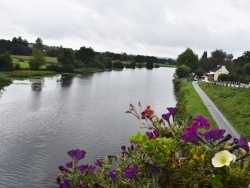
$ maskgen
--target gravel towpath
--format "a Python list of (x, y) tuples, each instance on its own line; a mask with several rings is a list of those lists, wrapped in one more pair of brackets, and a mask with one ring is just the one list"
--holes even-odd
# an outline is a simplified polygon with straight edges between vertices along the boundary
[(215, 121), (219, 127), (219, 128), (224, 129), (225, 129), (227, 134), (231, 134), (232, 136), (232, 138), (240, 138), (240, 135), (231, 124), (220, 111), (210, 99), (199, 86), (198, 83), (198, 82), (193, 81), (195, 82), (192, 82), (195, 89), (199, 95), (203, 102), (206, 106), (213, 117)]

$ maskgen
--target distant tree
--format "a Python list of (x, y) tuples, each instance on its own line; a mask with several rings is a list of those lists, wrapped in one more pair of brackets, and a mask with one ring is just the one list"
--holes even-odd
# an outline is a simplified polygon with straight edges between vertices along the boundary
[(11, 42), (12, 41), (8, 40), (1, 39), (0, 42), (0, 54), (4, 54), (6, 52), (10, 51), (11, 47)]
[(196, 75), (200, 78), (204, 75), (205, 71), (203, 69), (199, 68), (195, 71), (195, 75)]
[(119, 69), (123, 69), (124, 68), (124, 64), (119, 60), (115, 61), (113, 64), (113, 68)]
[(10, 54), (10, 53), (7, 52), (1, 55), (0, 56), (0, 70), (3, 71), (12, 71), (14, 68)]
[(88, 64), (92, 58), (93, 59), (95, 56), (95, 52), (91, 47), (87, 48), (84, 46), (85, 47), (81, 47), (77, 52), (76, 50), (75, 56), (76, 60), (78, 60), (82, 62), (83, 63)]
[(195, 54), (194, 53), (190, 48), (186, 48), (188, 49), (182, 53), (183, 54), (178, 55), (177, 62), (177, 66), (185, 65), (190, 68), (190, 69), (193, 73), (198, 67), (198, 56)]
[(187, 66), (183, 64), (181, 65), (179, 65), (176, 70), (176, 73), (179, 78), (184, 78), (188, 77), (191, 72), (191, 69)]
[(146, 64), (146, 68), (149, 69), (153, 69), (154, 67), (154, 65), (152, 61), (150, 59)]
[(40, 51), (43, 51), (43, 42), (41, 38), (37, 38), (33, 47), (33, 49), (36, 49)]
[(75, 62), (74, 51), (72, 49), (68, 48), (62, 48), (61, 46), (60, 51), (60, 52), (57, 58), (59, 64), (60, 63), (62, 66), (62, 71), (67, 72), (72, 72), (74, 69), (74, 60)]
[(133, 60), (130, 64), (130, 67), (133, 69), (135, 69), (135, 62)]
[(29, 65), (31, 70), (38, 70), (44, 63), (45, 65), (45, 59), (42, 51), (38, 50), (39, 49), (34, 48), (32, 54), (33, 58), (29, 61)]
[(138, 64), (138, 68), (142, 68), (142, 63), (140, 61)]
[(250, 76), (250, 62), (246, 64), (245, 64), (243, 68), (244, 69), (244, 73), (249, 76)]

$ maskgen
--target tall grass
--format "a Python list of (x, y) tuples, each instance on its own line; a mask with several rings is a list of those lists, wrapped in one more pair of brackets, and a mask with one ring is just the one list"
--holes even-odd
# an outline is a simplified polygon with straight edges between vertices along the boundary
[(245, 135), (250, 141), (250, 102), (249, 98), (250, 94), (250, 89), (243, 88), (225, 87), (227, 86), (216, 85), (203, 83), (199, 83), (200, 86), (203, 90), (215, 104), (235, 128), (239, 133)]

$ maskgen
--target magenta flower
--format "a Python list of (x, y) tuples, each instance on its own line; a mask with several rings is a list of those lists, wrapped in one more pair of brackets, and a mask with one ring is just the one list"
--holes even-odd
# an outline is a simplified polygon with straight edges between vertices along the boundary
[(73, 162), (77, 162), (85, 157), (86, 152), (83, 150), (78, 149), (74, 150), (70, 150), (68, 153), (68, 155), (75, 161)]
[(139, 179), (139, 178), (137, 174), (138, 166), (139, 165), (135, 165), (134, 163), (133, 168), (129, 168), (129, 167), (126, 168), (124, 173), (122, 175), (123, 178), (135, 179), (137, 182)]
[(171, 115), (172, 115), (173, 118), (173, 120), (178, 110), (178, 108), (176, 107), (169, 107), (171, 108), (167, 108)]
[(70, 180), (65, 180), (62, 184), (61, 183), (59, 188), (71, 188), (70, 184)]
[(153, 132), (146, 132), (146, 134), (149, 140), (156, 138), (159, 134), (159, 130), (158, 129), (154, 129)]
[(237, 145), (238, 147), (243, 149), (247, 152), (249, 152), (249, 147), (248, 142), (244, 136), (242, 135), (241, 134), (239, 141), (239, 143)]
[(102, 165), (103, 160), (101, 159), (97, 159), (95, 163), (95, 165), (97, 165), (101, 167)]
[(90, 173), (93, 174), (96, 168), (95, 166), (89, 165), (89, 169), (88, 167)]
[(157, 178), (160, 171), (160, 167), (159, 167), (156, 165), (151, 165), (150, 168), (151, 173), (154, 179), (155, 178), (156, 179)]
[(117, 174), (116, 170), (113, 170), (113, 171), (107, 174), (106, 173), (106, 177), (110, 177), (115, 185), (117, 181)]
[(205, 132), (207, 133), (202, 134), (202, 135), (205, 139), (205, 140), (209, 142), (210, 141), (214, 142), (223, 138), (224, 138), (224, 133), (227, 131), (223, 129), (210, 129), (212, 130)]
[(81, 172), (83, 175), (85, 172), (85, 170), (89, 168), (89, 164), (84, 165), (78, 166), (78, 168)]
[(198, 124), (199, 128), (208, 129), (210, 128), (210, 123), (209, 119), (208, 119), (205, 117), (201, 115), (197, 115), (194, 119), (194, 123)]
[(71, 161), (65, 164), (67, 165), (64, 165), (68, 168), (72, 168), (73, 166), (73, 162)]
[(187, 128), (185, 132), (182, 135), (182, 141), (185, 142), (190, 142), (195, 144), (198, 145), (199, 137), (197, 131), (199, 127), (198, 124), (191, 124), (189, 128)]
[(166, 113), (168, 114), (164, 114), (163, 113), (162, 118), (168, 122), (169, 125), (170, 123), (170, 119), (171, 113)]

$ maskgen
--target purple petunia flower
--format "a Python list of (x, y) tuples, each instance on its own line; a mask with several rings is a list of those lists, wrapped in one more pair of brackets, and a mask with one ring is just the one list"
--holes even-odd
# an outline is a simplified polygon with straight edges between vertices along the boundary
[(208, 129), (210, 128), (210, 123), (209, 119), (208, 119), (205, 117), (201, 115), (197, 115), (194, 119), (194, 123), (198, 124), (199, 128)]
[(207, 142), (212, 141), (214, 142), (223, 138), (224, 138), (224, 133), (227, 131), (223, 129), (210, 129), (212, 130), (205, 132), (207, 133), (202, 134), (202, 135), (205, 139)]
[(185, 132), (182, 135), (182, 141), (185, 142), (190, 142), (195, 144), (198, 145), (199, 137), (197, 131), (199, 127), (198, 124), (192, 123), (194, 124), (191, 124), (189, 128), (187, 128)]
[(85, 164), (87, 165), (82, 165), (78, 166), (78, 168), (81, 172), (83, 175), (85, 172), (85, 170), (89, 168), (89, 164)]
[(95, 166), (89, 165), (89, 169), (88, 167), (90, 173), (93, 174), (96, 168)]
[(70, 184), (70, 180), (65, 180), (62, 184), (61, 183), (59, 188), (71, 188)]
[(75, 161), (73, 162), (77, 162), (85, 157), (86, 152), (83, 150), (78, 149), (74, 150), (70, 150), (68, 153), (68, 155)]
[(137, 182), (139, 179), (139, 178), (137, 174), (138, 166), (139, 165), (135, 165), (134, 163), (133, 168), (129, 168), (129, 167), (126, 168), (124, 173), (122, 175), (123, 178), (135, 179)]
[(156, 165), (151, 165), (150, 168), (151, 173), (154, 179), (155, 178), (156, 179), (158, 175), (159, 171), (160, 173), (160, 168)]
[(171, 108), (167, 108), (171, 115), (172, 115), (173, 118), (173, 120), (178, 110), (178, 108), (176, 107), (169, 107)]
[(101, 167), (102, 165), (103, 160), (101, 159), (97, 159), (95, 163), (95, 165), (97, 165)]
[(67, 165), (64, 165), (68, 168), (72, 168), (73, 166), (73, 162), (71, 161), (65, 164)]
[(116, 184), (117, 180), (117, 174), (116, 170), (114, 170), (111, 172), (106, 174), (106, 176), (111, 178), (114, 184)]
[(169, 125), (170, 123), (170, 119), (171, 113), (166, 113), (168, 114), (164, 114), (163, 113), (162, 118), (168, 122)]
[(154, 129), (153, 132), (146, 132), (146, 134), (149, 140), (156, 138), (159, 134), (159, 130), (158, 129)]
[(237, 145), (238, 147), (243, 149), (247, 152), (249, 152), (249, 148), (248, 141), (246, 139), (242, 134), (240, 137), (239, 143)]

